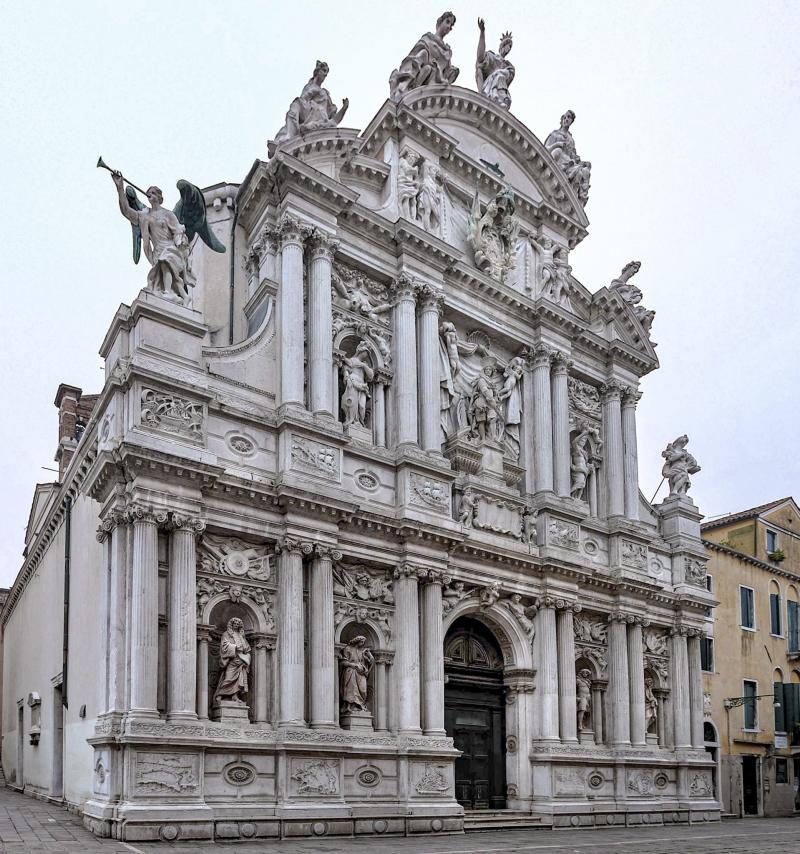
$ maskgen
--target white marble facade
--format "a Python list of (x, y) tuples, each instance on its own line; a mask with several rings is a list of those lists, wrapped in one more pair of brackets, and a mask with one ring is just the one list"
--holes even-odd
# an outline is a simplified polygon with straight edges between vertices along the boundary
[(147, 289), (117, 312), (102, 347), (107, 381), (71, 468), (76, 490), (96, 502), (104, 553), (107, 639), (96, 664), (106, 673), (91, 745), (95, 772), (84, 820), (97, 834), (137, 840), (460, 831), (465, 811), (456, 799), (456, 751), (446, 726), (445, 646), (451, 626), (468, 617), (486, 628), (502, 653), (504, 807), (539, 815), (544, 824), (579, 826), (718, 819), (703, 740), (698, 639), (709, 598), (689, 566), (704, 561), (697, 510), (685, 492), (651, 507), (638, 490), (639, 466), (657, 477), (659, 460), (639, 460), (635, 435), (640, 378), (659, 366), (647, 327), (613, 287), (590, 290), (572, 276), (568, 258), (588, 233), (583, 201), (542, 142), (504, 104), (444, 81), (412, 87), (384, 104), (363, 132), (328, 124), (279, 141), (238, 187), (215, 189), (209, 220), (236, 199), (235, 250), (227, 221), (215, 233), (235, 253), (231, 345), (221, 346), (211, 321), (230, 292), (227, 268), (198, 243), (192, 265), (198, 280), (191, 308)]

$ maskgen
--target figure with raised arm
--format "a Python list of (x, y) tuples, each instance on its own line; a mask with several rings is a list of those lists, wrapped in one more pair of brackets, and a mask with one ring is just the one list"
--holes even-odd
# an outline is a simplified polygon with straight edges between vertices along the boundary
[(513, 65), (507, 58), (513, 44), (511, 31), (502, 34), (499, 46), (499, 54), (486, 49), (485, 34), (485, 24), (483, 18), (478, 18), (478, 25), (480, 33), (477, 51), (476, 66), (476, 85), (480, 92), (506, 109), (510, 109), (511, 101), (509, 87), (515, 76), (515, 69)]
[(691, 485), (689, 475), (698, 473), (701, 469), (696, 460), (686, 449), (688, 442), (688, 436), (684, 434), (668, 445), (661, 455), (665, 460), (662, 470), (662, 476), (669, 481), (669, 498), (675, 497), (686, 494)]

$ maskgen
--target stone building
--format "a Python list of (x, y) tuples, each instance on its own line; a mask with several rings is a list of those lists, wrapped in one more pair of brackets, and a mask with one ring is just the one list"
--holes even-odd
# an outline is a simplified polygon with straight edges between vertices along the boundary
[(290, 109), (266, 160), (257, 160), (240, 185), (219, 184), (202, 192), (182, 181), (180, 217), (161, 209), (157, 187), (135, 205), (115, 174), (121, 210), (139, 232), (152, 267), (146, 287), (114, 316), (101, 347), (106, 379), (58, 484), (48, 487), (2, 619), (6, 638), (3, 765), (14, 786), (74, 804), (94, 833), (132, 840), (458, 832), (484, 810), (543, 826), (596, 826), (717, 820), (712, 762), (704, 749), (700, 636), (708, 606), (699, 513), (686, 492), (696, 465), (682, 436), (663, 451), (670, 498), (653, 507), (639, 493), (636, 427), (639, 380), (658, 366), (634, 263), (594, 292), (572, 277), (569, 256), (586, 236), (590, 165), (576, 156), (570, 110), (544, 143), (510, 111), (509, 33), (497, 53), (483, 49), (479, 92), (457, 86), (445, 37), (455, 19), (446, 13), (391, 74), (390, 96), (363, 131), (341, 127), (322, 62)]
[(718, 605), (709, 621), (708, 636), (701, 641), (706, 699), (706, 743), (719, 762), (720, 798), (724, 812), (736, 815), (789, 815), (800, 809), (800, 584), (800, 507), (789, 497), (705, 522), (700, 528), (708, 554), (707, 585)]

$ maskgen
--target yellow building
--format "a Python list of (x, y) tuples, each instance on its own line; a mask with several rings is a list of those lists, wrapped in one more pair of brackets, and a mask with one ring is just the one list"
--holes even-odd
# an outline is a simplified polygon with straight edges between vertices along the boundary
[(725, 812), (737, 815), (786, 815), (800, 810), (800, 587), (800, 508), (791, 497), (708, 521), (701, 526), (703, 541), (709, 555), (707, 585), (719, 604), (708, 616), (708, 635), (701, 646), (705, 696), (705, 735), (707, 747), (718, 760), (718, 793)]

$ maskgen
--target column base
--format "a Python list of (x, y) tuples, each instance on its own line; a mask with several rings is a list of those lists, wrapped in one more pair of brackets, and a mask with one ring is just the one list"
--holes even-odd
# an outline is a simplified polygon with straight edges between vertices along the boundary
[(196, 712), (188, 710), (179, 710), (181, 711), (167, 712), (167, 721), (170, 723), (188, 723), (195, 722), (198, 720), (198, 716)]
[(338, 724), (334, 721), (312, 721), (307, 725), (313, 729), (333, 729), (338, 728)]
[(422, 731), (425, 736), (436, 737), (446, 737), (447, 733), (445, 729), (426, 729)]

